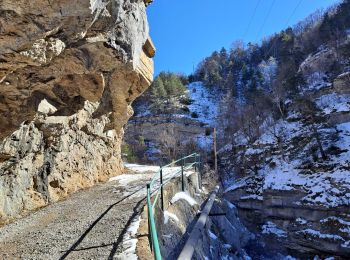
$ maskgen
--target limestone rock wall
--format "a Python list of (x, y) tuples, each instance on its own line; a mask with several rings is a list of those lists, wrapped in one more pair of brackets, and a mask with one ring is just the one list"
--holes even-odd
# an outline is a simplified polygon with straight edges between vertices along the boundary
[(141, 0), (76, 0), (72, 1), (64, 0), (51, 1), (45, 0), (22, 1), (2, 0), (0, 4), (0, 191), (0, 223), (61, 198), (81, 188), (91, 186), (97, 182), (107, 180), (110, 176), (119, 174), (123, 169), (120, 153), (120, 144), (124, 133), (123, 128), (132, 113), (131, 103), (148, 87), (153, 79), (153, 66), (152, 55), (143, 48), (149, 37), (149, 33), (145, 2)]

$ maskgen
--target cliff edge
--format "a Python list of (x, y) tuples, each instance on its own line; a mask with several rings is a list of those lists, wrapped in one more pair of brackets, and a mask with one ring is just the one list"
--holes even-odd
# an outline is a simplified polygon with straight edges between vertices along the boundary
[(0, 4), (0, 137), (0, 223), (4, 223), (24, 213), (65, 197), (70, 193), (117, 175), (123, 170), (120, 149), (124, 126), (132, 113), (131, 103), (148, 87), (153, 79), (153, 56), (155, 51), (149, 35), (146, 7), (150, 1), (136, 0), (77, 0), (73, 1), (61, 0), (52, 1), (48, 0), (19, 1), (3, 0)]

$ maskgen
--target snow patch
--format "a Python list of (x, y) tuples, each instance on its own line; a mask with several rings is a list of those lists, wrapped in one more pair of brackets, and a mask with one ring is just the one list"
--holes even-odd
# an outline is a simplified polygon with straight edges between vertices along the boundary
[(232, 203), (226, 200), (226, 202), (229, 208), (232, 209), (236, 209), (236, 206)]
[(226, 189), (225, 189), (224, 193), (230, 192), (245, 186), (246, 184), (246, 182), (249, 177), (250, 176), (246, 177), (245, 177), (237, 181)]
[(197, 204), (197, 203), (190, 195), (185, 192), (178, 192), (178, 194), (177, 192), (171, 200), (172, 205), (173, 204), (180, 200), (185, 200), (189, 205), (193, 206)]
[(250, 194), (252, 195), (243, 196), (239, 199), (243, 200), (247, 200), (251, 199), (256, 200), (263, 201), (263, 197), (259, 195), (254, 194)]
[(305, 229), (297, 232), (295, 233), (303, 235), (308, 235), (311, 239), (315, 238), (326, 239), (336, 241), (344, 241), (344, 240), (341, 236), (337, 235), (329, 234), (324, 234), (319, 231), (308, 228), (309, 229)]
[(288, 255), (289, 256), (286, 256), (282, 259), (285, 260), (296, 260), (298, 259), (293, 257)]
[(219, 154), (224, 152), (231, 151), (233, 148), (232, 144), (226, 144), (225, 146), (218, 150), (220, 151), (216, 152)]
[(190, 117), (194, 112), (198, 117), (195, 119), (214, 127), (218, 113), (218, 105), (220, 101), (220, 95), (214, 95), (208, 91), (208, 89), (200, 82), (195, 82), (188, 85), (188, 92), (189, 98), (193, 101), (188, 107), (190, 111)]
[(135, 181), (142, 179), (143, 179), (143, 176), (140, 174), (123, 174), (118, 176), (112, 177), (109, 180), (109, 182), (116, 181), (120, 181), (118, 182), (122, 185), (127, 185), (132, 182)]
[(216, 240), (218, 237), (213, 233), (209, 230), (208, 229), (208, 234), (211, 239)]
[(340, 245), (345, 248), (350, 248), (350, 240), (346, 241)]
[(229, 244), (223, 244), (223, 247), (226, 249), (230, 249), (233, 247)]
[(302, 225), (306, 224), (308, 222), (304, 219), (302, 218), (298, 218), (297, 217), (296, 222)]
[(320, 72), (315, 72), (313, 73), (307, 77), (306, 81), (307, 85), (307, 90), (318, 90), (332, 86), (332, 84), (328, 82), (327, 81), (328, 78), (324, 73)]
[(274, 235), (278, 237), (287, 237), (287, 233), (283, 230), (278, 228), (275, 223), (268, 221), (270, 222), (268, 222), (262, 226), (262, 233), (270, 235), (270, 234)]
[(164, 224), (168, 224), (169, 220), (170, 219), (175, 220), (173, 221), (177, 222), (179, 221), (178, 217), (174, 214), (169, 212), (170, 211), (164, 211)]
[(330, 217), (329, 217), (320, 221), (321, 223), (325, 223), (329, 221), (336, 221), (343, 225), (345, 225), (350, 226), (350, 222), (344, 220), (338, 217), (332, 216)]
[(292, 186), (302, 186), (306, 184), (306, 179), (298, 175), (298, 170), (296, 169), (297, 163), (281, 161), (277, 161), (275, 167), (272, 169), (268, 166), (262, 170), (265, 176), (264, 189), (287, 190), (292, 190), (295, 188)]
[(325, 114), (329, 114), (337, 112), (346, 112), (350, 111), (350, 96), (348, 95), (340, 95), (336, 93), (332, 93), (330, 94), (324, 95), (319, 98), (316, 100), (316, 104), (322, 109)]
[(276, 59), (274, 57), (270, 57), (267, 61), (263, 61), (258, 65), (259, 71), (260, 71), (263, 78), (264, 84), (266, 86), (269, 88), (271, 86), (276, 74), (277, 68), (278, 67)]
[(137, 231), (140, 225), (141, 220), (141, 216), (137, 216), (131, 223), (123, 237), (123, 240), (122, 245), (123, 249), (122, 253), (117, 256), (117, 259), (126, 260), (134, 260), (138, 259), (137, 255), (136, 254), (136, 247), (138, 239), (136, 237)]
[(124, 166), (128, 169), (132, 171), (142, 173), (147, 172), (151, 172), (155, 173), (159, 171), (160, 169), (160, 167), (158, 166), (154, 166), (144, 165), (134, 164), (124, 163)]
[[(304, 151), (300, 152), (296, 157), (290, 158), (287, 150), (284, 155), (282, 154), (273, 155), (266, 159), (267, 163), (260, 169), (258, 173), (262, 181), (262, 186), (261, 191), (266, 190), (307, 191), (307, 195), (295, 204), (299, 205), (321, 205), (328, 208), (350, 205), (350, 180), (348, 172), (348, 168), (350, 155), (350, 122), (335, 125), (338, 132), (338, 140), (332, 144), (341, 152), (336, 156), (332, 156), (329, 160), (328, 165), (335, 165), (331, 170), (321, 171), (311, 174), (305, 174), (303, 170), (308, 154)], [(271, 145), (277, 145), (277, 135), (287, 143), (292, 141), (295, 138), (299, 138), (310, 135), (308, 128), (302, 126), (300, 122), (287, 122), (280, 119), (275, 125), (268, 127), (263, 135), (254, 143), (253, 148), (241, 153), (248, 157), (257, 154), (263, 153), (269, 149)], [(251, 175), (238, 180), (230, 179), (225, 181), (226, 193), (235, 190), (245, 188), (251, 184), (255, 185)], [(334, 129), (320, 129), (320, 133), (331, 133), (335, 131)], [(254, 192), (256, 199), (261, 199), (261, 193)], [(249, 195), (241, 199), (248, 199), (254, 196)], [(266, 145), (262, 149), (261, 145)], [(336, 182), (337, 187), (333, 186)], [(259, 146), (259, 149), (254, 148)]]

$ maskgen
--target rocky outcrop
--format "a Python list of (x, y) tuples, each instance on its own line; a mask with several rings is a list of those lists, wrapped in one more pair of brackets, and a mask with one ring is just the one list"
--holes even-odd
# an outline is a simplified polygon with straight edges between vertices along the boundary
[[(219, 156), (226, 199), (236, 204), (239, 210), (241, 218), (249, 229), (254, 232), (265, 247), (263, 251), (288, 254), (301, 259), (309, 259), (316, 255), (325, 258), (333, 255), (337, 259), (347, 259), (350, 254), (350, 213), (349, 209), (350, 199), (349, 161), (350, 155), (350, 98), (349, 85), (350, 81), (349, 62), (349, 55), (333, 44), (325, 43), (318, 47), (317, 51), (309, 54), (299, 66), (298, 73), (302, 80), (294, 94), (306, 100), (301, 101), (291, 96), (285, 108), (285, 116), (277, 120), (268, 118), (257, 128), (259, 133), (251, 140), (245, 129), (232, 135), (232, 143), (220, 149)], [(346, 46), (348, 40), (339, 38), (339, 46)], [(305, 111), (304, 102), (311, 104), (312, 108)]]
[[(226, 194), (226, 198), (236, 204), (239, 211), (240, 218), (247, 227), (254, 232), (264, 234), (259, 238), (267, 245), (265, 250), (292, 255), (301, 259), (308, 259), (309, 257), (317, 255), (321, 257), (338, 256), (338, 259), (346, 259), (350, 252), (348, 245), (350, 237), (348, 231), (350, 223), (348, 207), (328, 208), (321, 206), (312, 206), (302, 205), (295, 203), (305, 194), (302, 190), (294, 191), (286, 191), (270, 190), (264, 191), (261, 201), (253, 198), (242, 198), (241, 194), (245, 192), (242, 188)], [(271, 223), (269, 228), (266, 223)], [(274, 243), (277, 239), (280, 243)]]
[(42, 0), (26, 1), (11, 1), (5, 0), (0, 2), (0, 123), (0, 223), (9, 220), (19, 214), (57, 200), (81, 188), (90, 186), (120, 173), (123, 167), (120, 155), (120, 145), (123, 135), (123, 128), (132, 113), (131, 103), (149, 86), (153, 78), (153, 63), (154, 47), (149, 45), (148, 26), (145, 8), (152, 1), (109, 0), (46, 1)]
[(348, 87), (350, 83), (350, 72), (345, 72), (337, 77), (334, 81), (334, 87), (337, 92), (338, 93), (345, 94), (349, 94), (349, 90)]
[(141, 154), (146, 161), (160, 162), (168, 150), (166, 149), (167, 145), (171, 147), (177, 147), (176, 154), (187, 153), (186, 149), (191, 146), (196, 146), (195, 142), (200, 138), (204, 139), (209, 137), (205, 136), (206, 128), (204, 128), (200, 122), (187, 118), (175, 118), (168, 116), (154, 115), (156, 116), (136, 117), (132, 117), (129, 121), (126, 127), (126, 131), (124, 141), (132, 147), (136, 147), (133, 152), (138, 154), (137, 148), (140, 144), (140, 139), (144, 141), (143, 150)]

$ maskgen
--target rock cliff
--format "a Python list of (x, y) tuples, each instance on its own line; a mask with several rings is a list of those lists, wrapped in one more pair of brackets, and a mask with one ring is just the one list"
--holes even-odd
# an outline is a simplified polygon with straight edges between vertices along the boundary
[[(339, 259), (348, 259), (350, 252), (350, 209), (350, 187), (349, 170), (350, 146), (349, 142), (350, 130), (350, 98), (348, 90), (348, 72), (335, 76), (332, 81), (319, 80), (314, 86), (308, 85), (308, 92), (320, 110), (320, 115), (325, 117), (325, 123), (318, 128), (321, 143), (327, 156), (324, 161), (321, 157), (316, 139), (309, 126), (300, 115), (291, 114), (284, 120), (280, 120), (265, 131), (254, 143), (242, 142), (237, 145), (228, 145), (219, 152), (223, 169), (230, 178), (223, 181), (227, 184), (224, 197), (237, 205), (242, 222), (264, 243), (264, 253), (269, 252), (268, 258), (277, 253), (289, 254), (300, 259), (308, 259), (316, 255), (323, 258), (335, 256)], [(309, 57), (303, 64), (311, 69), (321, 58)], [(255, 258), (254, 251), (258, 252), (255, 246), (249, 255)]]
[(123, 168), (120, 153), (120, 145), (123, 134), (123, 128), (132, 113), (131, 103), (148, 87), (153, 79), (153, 62), (154, 48), (148, 34), (149, 30), (145, 9), (151, 1), (133, 0), (77, 0), (73, 1), (61, 0), (54, 1), (46, 0), (20, 1), (2, 0), (0, 4), (0, 137), (0, 224), (21, 214), (62, 198), (79, 189), (91, 186), (97, 182), (107, 180), (110, 176), (119, 174)]
[[(349, 259), (350, 251), (350, 180), (349, 176), (350, 140), (350, 95), (349, 88), (350, 78), (349, 31), (341, 27), (344, 35), (335, 37), (338, 44), (334, 45), (328, 38), (329, 32), (315, 26), (317, 33), (325, 33), (325, 38), (319, 41), (313, 50), (305, 48), (298, 62), (296, 49), (305, 47), (310, 40), (305, 37), (305, 43), (300, 46), (298, 41), (307, 35), (306, 33), (293, 43), (295, 52), (287, 56), (294, 60), (296, 67), (288, 72), (294, 75), (296, 81), (291, 81), (289, 86), (287, 74), (280, 74), (287, 62), (283, 62), (284, 54), (280, 53), (259, 64), (264, 79), (267, 83), (271, 74), (275, 80), (267, 94), (275, 96), (263, 106), (263, 95), (255, 93), (256, 99), (249, 104), (229, 109), (226, 118), (240, 109), (249, 108), (231, 120), (231, 128), (222, 132), (227, 135), (221, 137), (223, 145), (219, 152), (219, 167), (225, 192), (224, 197), (237, 206), (240, 218), (245, 226), (256, 235), (256, 239), (252, 240), (246, 249), (250, 257), (272, 259), (278, 254), (289, 255), (298, 259), (326, 258)], [(349, 24), (350, 1), (343, 1), (337, 7), (333, 17)], [(256, 63), (250, 62), (251, 69), (256, 69)], [(327, 24), (327, 20), (323, 18), (317, 22)], [(257, 108), (251, 110), (250, 105)], [(253, 111), (252, 118), (248, 115)], [(300, 37), (294, 34), (295, 39)]]

